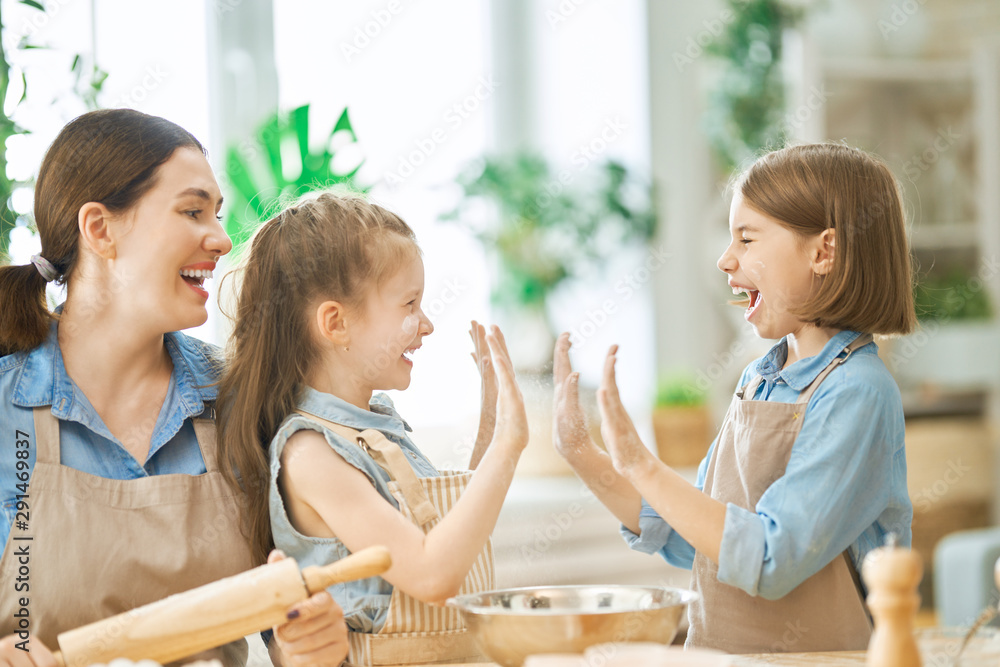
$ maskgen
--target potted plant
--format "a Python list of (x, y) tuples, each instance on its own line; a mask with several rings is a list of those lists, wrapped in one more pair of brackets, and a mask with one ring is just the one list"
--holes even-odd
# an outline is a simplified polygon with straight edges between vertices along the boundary
[(622, 163), (609, 160), (582, 177), (577, 171), (555, 171), (544, 158), (530, 153), (485, 158), (467, 167), (456, 180), (463, 192), (457, 207), (441, 218), (461, 222), (481, 241), (493, 264), (494, 279), (491, 297), (498, 319), (516, 334), (511, 352), (519, 371), (542, 374), (549, 368), (554, 338), (546, 304), (554, 291), (566, 279), (599, 269), (600, 263), (627, 244), (648, 242), (655, 230), (656, 223), (650, 187), (640, 183)]
[(712, 420), (707, 404), (708, 395), (689, 375), (678, 373), (660, 377), (652, 416), (655, 439), (659, 458), (665, 463), (673, 467), (686, 467), (697, 466), (705, 456), (712, 440)]

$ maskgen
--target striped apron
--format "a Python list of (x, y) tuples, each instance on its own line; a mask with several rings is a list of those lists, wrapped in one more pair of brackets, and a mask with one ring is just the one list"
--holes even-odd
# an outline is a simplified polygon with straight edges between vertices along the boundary
[[(385, 624), (378, 633), (349, 633), (350, 654), (348, 660), (349, 664), (363, 666), (432, 663), (464, 663), (482, 661), (471, 634), (465, 629), (458, 609), (427, 604), (394, 587)], [(318, 422), (350, 441), (355, 442), (390, 476), (388, 487), (400, 510), (406, 518), (428, 533), (457, 502), (473, 474), (467, 471), (442, 471), (438, 477), (417, 477), (400, 446), (372, 428), (361, 432), (299, 410), (310, 419)], [(459, 595), (474, 594), (495, 588), (492, 543), (488, 540), (473, 565), (460, 590)]]

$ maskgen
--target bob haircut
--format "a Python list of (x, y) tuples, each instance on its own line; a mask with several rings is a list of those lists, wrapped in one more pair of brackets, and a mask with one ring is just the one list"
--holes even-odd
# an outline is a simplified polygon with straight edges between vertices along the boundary
[(834, 265), (809, 301), (792, 312), (802, 320), (818, 326), (886, 335), (908, 334), (916, 327), (911, 264), (900, 185), (882, 158), (835, 142), (792, 146), (763, 155), (735, 180), (733, 190), (751, 208), (771, 218), (802, 237), (810, 238), (831, 228), (835, 233)]

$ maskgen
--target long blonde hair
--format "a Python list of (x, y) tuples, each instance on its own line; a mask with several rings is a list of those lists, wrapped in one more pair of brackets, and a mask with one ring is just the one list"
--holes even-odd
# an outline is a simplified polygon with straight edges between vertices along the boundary
[(256, 563), (263, 563), (273, 545), (268, 510), (269, 444), (284, 419), (293, 412), (311, 368), (319, 360), (319, 348), (309, 329), (309, 307), (319, 298), (335, 300), (350, 306), (361, 306), (370, 289), (388, 277), (407, 253), (418, 252), (413, 231), (398, 216), (359, 197), (325, 193), (290, 206), (258, 229), (237, 272), (240, 285), (232, 333), (227, 346), (227, 367), (221, 381), (217, 404), (220, 465), (230, 484), (246, 495), (244, 526)]

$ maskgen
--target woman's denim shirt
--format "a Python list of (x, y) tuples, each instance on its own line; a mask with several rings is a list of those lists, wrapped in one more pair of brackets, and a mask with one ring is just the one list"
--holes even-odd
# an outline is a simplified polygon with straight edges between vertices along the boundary
[(139, 463), (109, 430), (81, 390), (67, 374), (57, 337), (57, 324), (53, 323), (47, 338), (36, 348), (0, 358), (0, 451), (10, 453), (0, 458), (0, 503), (3, 509), (0, 524), (0, 548), (6, 544), (13, 520), (17, 485), (13, 440), (17, 431), (28, 434), (31, 445), (27, 461), (29, 472), (33, 470), (36, 455), (33, 407), (49, 406), (60, 422), (61, 464), (92, 475), (111, 479), (126, 480), (165, 474), (202, 475), (206, 470), (191, 419), (206, 413), (206, 403), (215, 400), (222, 361), (217, 347), (177, 332), (165, 334), (164, 341), (173, 365), (168, 390), (152, 432), (149, 453), (145, 462)]
[[(346, 461), (366, 475), (373, 485), (386, 500), (398, 509), (398, 504), (389, 491), (389, 475), (355, 443), (347, 440), (300, 414), (292, 414), (283, 421), (270, 445), (271, 474), (269, 496), (270, 517), (275, 546), (297, 561), (301, 567), (331, 563), (346, 557), (350, 552), (340, 539), (311, 537), (299, 533), (291, 524), (277, 484), (282, 451), (289, 437), (299, 430), (310, 429), (322, 433), (333, 450)], [(336, 397), (307, 387), (299, 403), (299, 409), (338, 424), (359, 430), (375, 429), (400, 446), (418, 477), (438, 477), (438, 471), (406, 435), (410, 428), (394, 409), (391, 399), (383, 393), (372, 396), (369, 410), (363, 410)], [(385, 623), (393, 587), (380, 576), (333, 585), (327, 589), (344, 611), (348, 629), (358, 632), (377, 633)]]

